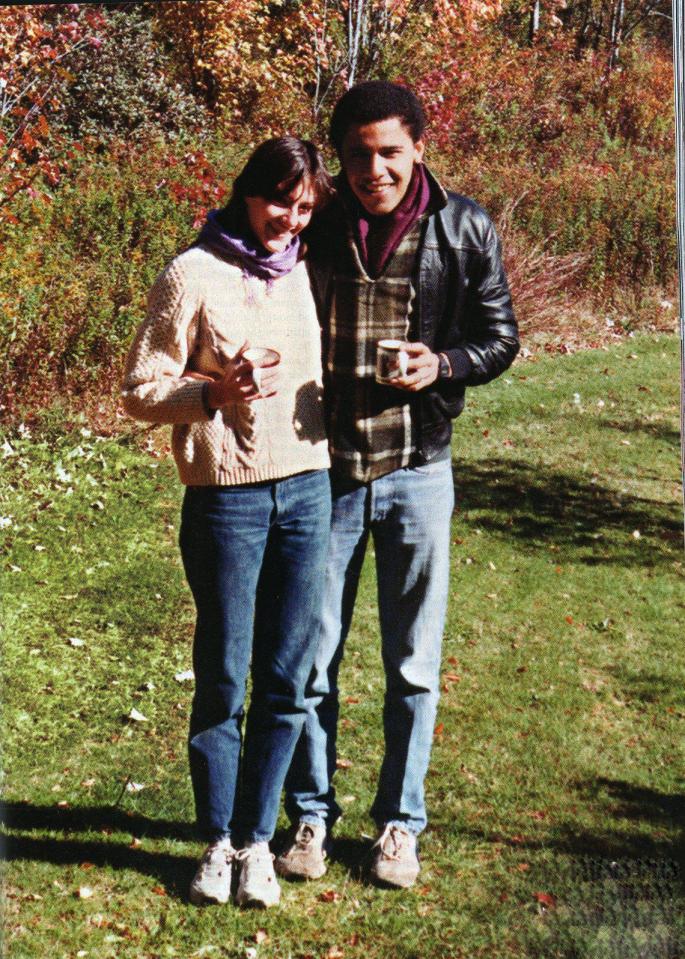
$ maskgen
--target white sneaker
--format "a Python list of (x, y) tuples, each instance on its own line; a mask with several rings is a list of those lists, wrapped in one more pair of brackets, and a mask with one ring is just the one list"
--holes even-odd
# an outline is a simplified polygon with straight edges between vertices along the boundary
[(191, 902), (196, 905), (208, 903), (224, 904), (228, 902), (230, 895), (232, 862), (236, 852), (229, 838), (216, 841), (208, 846), (200, 862), (195, 875), (191, 883), (189, 897)]
[(265, 908), (279, 903), (281, 891), (275, 875), (273, 863), (274, 857), (270, 850), (267, 842), (259, 842), (247, 846), (236, 853), (235, 858), (241, 861), (241, 869), (236, 901), (238, 905)]

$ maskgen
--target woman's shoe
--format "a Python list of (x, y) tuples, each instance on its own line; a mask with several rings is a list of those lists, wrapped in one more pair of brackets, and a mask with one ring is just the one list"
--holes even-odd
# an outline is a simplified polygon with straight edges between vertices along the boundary
[(210, 904), (225, 904), (230, 899), (232, 862), (236, 853), (229, 838), (224, 838), (216, 841), (208, 846), (199, 864), (198, 868), (190, 886), (189, 898), (194, 905)]
[(265, 908), (278, 904), (281, 892), (274, 870), (273, 863), (274, 857), (270, 850), (267, 842), (259, 842), (247, 846), (236, 853), (235, 858), (241, 862), (240, 876), (236, 899), (237, 905)]

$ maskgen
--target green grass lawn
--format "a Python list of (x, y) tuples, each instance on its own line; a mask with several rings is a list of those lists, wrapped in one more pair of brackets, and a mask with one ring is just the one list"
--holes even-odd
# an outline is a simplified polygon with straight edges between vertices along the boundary
[(266, 913), (242, 912), (231, 906), (199, 910), (187, 902), (187, 887), (202, 847), (194, 838), (185, 739), (192, 685), (179, 675), (190, 668), (193, 611), (176, 546), (180, 490), (173, 466), (141, 432), (116, 439), (100, 438), (77, 424), (66, 433), (50, 418), (39, 432), (0, 436), (0, 456), (9, 485), (2, 501), (6, 864), (5, 869), (5, 952), (8, 957), (279, 959), (464, 959), (526, 956), (544, 959), (675, 959), (685, 956), (684, 857), (685, 589), (678, 437), (678, 338), (643, 336), (604, 350), (522, 361), (495, 383), (469, 392), (468, 409), (456, 425), (452, 451), (458, 503), (453, 526), (451, 598), (444, 644), (444, 684), (427, 792), (431, 824), (422, 839), (423, 872), (415, 889), (401, 893), (368, 887), (358, 871), (373, 828), (367, 816), (381, 755), (381, 673), (372, 554), (367, 557), (359, 602), (343, 668), (338, 796), (345, 811), (328, 875), (310, 884), (283, 884), (282, 905)]

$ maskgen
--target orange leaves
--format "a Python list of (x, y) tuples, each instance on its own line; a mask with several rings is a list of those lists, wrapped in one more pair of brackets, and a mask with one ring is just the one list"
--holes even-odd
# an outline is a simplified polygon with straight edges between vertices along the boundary
[(86, 16), (79, 8), (48, 16), (39, 4), (21, 7), (0, 7), (0, 47), (3, 51), (5, 64), (9, 65), (0, 76), (0, 117), (4, 122), (4, 131), (0, 146), (0, 216), (12, 222), (16, 219), (10, 209), (9, 201), (22, 191), (33, 189), (35, 198), (44, 199), (47, 195), (40, 188), (41, 178), (53, 185), (60, 179), (60, 168), (66, 161), (56, 159), (64, 139), (53, 134), (45, 114), (60, 108), (70, 77), (68, 70), (71, 55), (85, 40), (94, 39), (93, 31), (102, 25), (102, 15), (90, 10)]
[(318, 901), (324, 903), (332, 903), (340, 901), (342, 897), (340, 893), (333, 889), (329, 889), (319, 894), (317, 898)]

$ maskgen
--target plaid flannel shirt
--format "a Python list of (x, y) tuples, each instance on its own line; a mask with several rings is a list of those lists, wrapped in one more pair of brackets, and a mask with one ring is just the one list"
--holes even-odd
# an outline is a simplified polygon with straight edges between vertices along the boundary
[(410, 464), (415, 448), (411, 395), (393, 387), (378, 384), (375, 379), (376, 345), (379, 339), (411, 340), (412, 329), (411, 316), (415, 292), (411, 282), (424, 219), (422, 216), (406, 234), (379, 278), (370, 278), (364, 269), (352, 228), (348, 227), (347, 243), (340, 245), (341, 260), (335, 264), (335, 282), (328, 328), (326, 364), (329, 386), (329, 446), (336, 473), (360, 482), (367, 482)]

